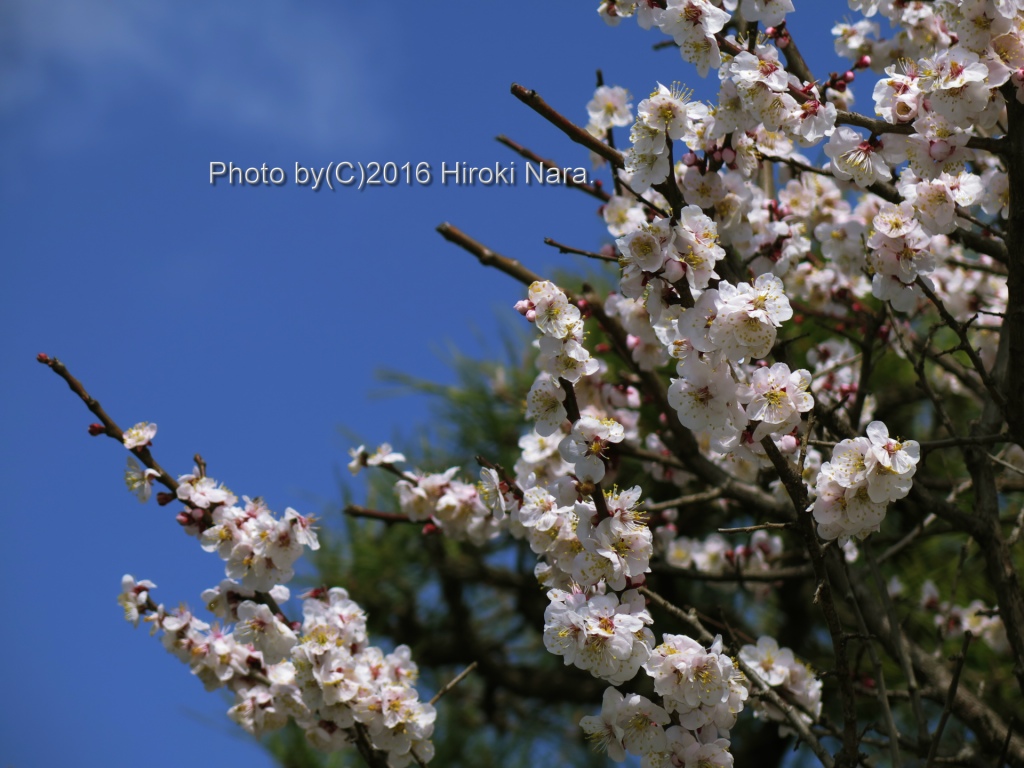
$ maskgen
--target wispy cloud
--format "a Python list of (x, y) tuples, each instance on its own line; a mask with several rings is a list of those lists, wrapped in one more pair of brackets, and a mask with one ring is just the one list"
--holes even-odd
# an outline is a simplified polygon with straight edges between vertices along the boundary
[(188, 121), (230, 134), (245, 131), (318, 147), (379, 134), (387, 128), (372, 102), (372, 94), (381, 92), (369, 60), (374, 49), (373, 30), (355, 27), (334, 4), (272, 0), (210, 0), (194, 3), (175, 0), (8, 0), (0, 14), (0, 111), (39, 121), (32, 131), (41, 141), (77, 144), (100, 132), (111, 108), (153, 92), (167, 99), (167, 107)]

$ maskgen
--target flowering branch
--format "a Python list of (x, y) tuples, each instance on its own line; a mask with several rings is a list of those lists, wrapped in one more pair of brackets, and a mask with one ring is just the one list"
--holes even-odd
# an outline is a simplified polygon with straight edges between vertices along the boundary
[(843, 716), (843, 747), (836, 764), (840, 768), (853, 768), (857, 762), (858, 742), (856, 704), (847, 651), (847, 635), (835, 606), (824, 552), (819, 544), (811, 517), (806, 511), (809, 505), (806, 487), (797, 470), (781, 453), (771, 437), (767, 435), (761, 442), (766, 454), (776, 469), (793, 503), (797, 522), (818, 581), (815, 599), (821, 606), (832, 640), (836, 674), (840, 686)]
[[(805, 722), (798, 711), (766, 683), (755, 669), (741, 659), (737, 660), (743, 672), (760, 690), (771, 703), (784, 713), (787, 721), (809, 746), (825, 768), (831, 768), (837, 764)], [(639, 591), (659, 606), (687, 624), (695, 633), (697, 638), (704, 644), (711, 644), (715, 639), (700, 621), (694, 608), (686, 611), (676, 606), (648, 587), (641, 587)]]
[[(37, 357), (37, 361), (46, 365), (66, 382), (71, 390), (82, 400), (89, 409), (101, 422), (104, 434), (123, 444), (124, 440), (124, 433), (118, 425), (109, 416), (102, 407), (99, 402), (89, 395), (79, 380), (72, 376), (65, 366), (59, 359), (50, 357), (41, 352)], [(147, 446), (143, 445), (132, 449), (132, 453), (138, 457), (146, 467), (156, 472), (158, 480), (173, 493), (177, 490), (178, 484), (153, 458)]]

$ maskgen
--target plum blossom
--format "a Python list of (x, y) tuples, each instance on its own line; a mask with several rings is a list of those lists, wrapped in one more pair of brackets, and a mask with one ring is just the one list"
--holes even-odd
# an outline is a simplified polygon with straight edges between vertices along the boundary
[(157, 432), (157, 426), (155, 423), (141, 422), (124, 431), (123, 440), (124, 446), (130, 450), (147, 446), (151, 443)]
[(854, 130), (845, 126), (839, 126), (834, 131), (825, 147), (825, 152), (831, 160), (831, 169), (836, 178), (844, 180), (853, 180), (859, 187), (867, 187), (876, 182), (888, 181), (892, 176), (887, 164), (880, 153), (881, 146), (877, 141), (866, 140)]
[(632, 106), (629, 93), (625, 88), (614, 86), (600, 86), (595, 91), (593, 99), (586, 106), (591, 124), (602, 130), (606, 130), (614, 126), (627, 126), (631, 120), (631, 112)]
[(149, 468), (144, 470), (134, 457), (130, 456), (127, 459), (127, 467), (125, 471), (125, 482), (129, 490), (136, 495), (140, 502), (145, 503), (151, 497), (153, 481), (159, 477), (159, 471)]
[(149, 580), (136, 581), (133, 576), (127, 574), (122, 577), (122, 587), (118, 602), (124, 610), (125, 619), (137, 627), (140, 616), (140, 608), (145, 609), (149, 602), (149, 591), (157, 587)]

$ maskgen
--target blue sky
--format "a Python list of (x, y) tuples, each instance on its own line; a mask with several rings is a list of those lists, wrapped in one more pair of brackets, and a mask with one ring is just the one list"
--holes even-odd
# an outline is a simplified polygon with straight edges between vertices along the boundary
[[(198, 604), (200, 591), (223, 578), (222, 564), (176, 527), (173, 507), (140, 506), (122, 486), (125, 451), (111, 441), (87, 436), (90, 414), (56, 377), (33, 361), (39, 351), (60, 357), (124, 428), (144, 419), (160, 424), (154, 453), (172, 475), (187, 472), (197, 451), (234, 491), (316, 514), (336, 508), (350, 441), (338, 435), (340, 426), (371, 444), (387, 440), (427, 420), (426, 403), (418, 398), (372, 398), (382, 366), (445, 382), (450, 376), (438, 352), (448, 343), (471, 355), (499, 354), (480, 342), (524, 291), (439, 238), (433, 227), (445, 220), (542, 273), (572, 263), (541, 243), (545, 236), (590, 249), (604, 242), (592, 199), (570, 190), (537, 187), (463, 188), (440, 185), (312, 192), (295, 186), (246, 188), (208, 185), (210, 161), (249, 166), (321, 166), (342, 161), (488, 165), (517, 159), (493, 138), (501, 132), (564, 164), (588, 166), (587, 155), (508, 94), (513, 80), (538, 90), (550, 103), (583, 124), (596, 68), (641, 99), (658, 81), (682, 80), (707, 99), (713, 94), (673, 52), (650, 50), (657, 37), (628, 24), (608, 30), (594, 12), (595, 2), (515, 2), (382, 3), (81, 0), (10, 0), (0, 8), (0, 352), (6, 522), (1, 570), (8, 598), (0, 682), (7, 693), (0, 725), (0, 765), (29, 768), (61, 765), (168, 768), (181, 763), (271, 765), (269, 758), (225, 717), (226, 701), (208, 693), (153, 638), (121, 621), (115, 600), (123, 572), (156, 581), (159, 602)], [(837, 67), (821, 20), (845, 16), (845, 3), (795, 13), (789, 26), (816, 35), (806, 54), (820, 76)]]

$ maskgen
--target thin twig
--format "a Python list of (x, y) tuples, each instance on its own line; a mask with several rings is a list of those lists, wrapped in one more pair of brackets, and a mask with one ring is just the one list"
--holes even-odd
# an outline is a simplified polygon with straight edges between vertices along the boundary
[(931, 768), (934, 764), (942, 734), (952, 710), (953, 703), (956, 697), (956, 693), (969, 645), (973, 637), (972, 631), (968, 630), (964, 634), (963, 642), (959, 653), (956, 657), (956, 664), (947, 694), (943, 711), (930, 748), (925, 768)]
[(380, 520), (391, 523), (409, 523), (418, 522), (412, 520), (404, 514), (388, 512), (377, 510), (369, 509), (356, 505), (348, 505), (343, 509), (343, 513), (352, 517), (362, 517)]
[(785, 522), (783, 523), (772, 523), (770, 522), (761, 524), (743, 527), (727, 528), (718, 528), (718, 533), (728, 534), (745, 533), (749, 533), (761, 530), (789, 529), (794, 527), (794, 523)]
[(478, 661), (473, 661), (469, 666), (446, 684), (432, 697), (428, 703), (432, 706), (436, 704), (438, 700), (446, 694), (462, 681), (466, 677), (476, 669), (478, 665)]
[[(504, 135), (498, 135), (495, 140), (509, 148), (527, 160), (542, 166), (546, 169), (561, 169), (553, 161), (540, 157), (530, 150)], [(576, 188), (604, 202), (610, 200), (610, 195), (597, 185), (585, 184), (573, 181), (571, 176), (567, 175), (565, 179), (565, 186)]]
[(1001, 408), (1005, 408), (1006, 404), (1005, 397), (989, 374), (975, 349), (968, 339), (966, 331), (969, 323), (959, 323), (948, 310), (943, 302), (919, 275), (915, 283), (935, 306), (946, 325), (954, 331), (960, 340), (960, 347), (968, 356), (993, 400)]
[(551, 238), (546, 237), (543, 242), (547, 245), (558, 249), (560, 253), (580, 255), (597, 260), (608, 262), (618, 263), (617, 257), (575, 248), (561, 243)]
[(839, 681), (843, 716), (843, 744), (838, 763), (843, 767), (856, 765), (857, 760), (857, 727), (856, 698), (853, 690), (847, 647), (847, 637), (833, 599), (831, 584), (825, 560), (825, 554), (819, 544), (812, 517), (807, 512), (809, 502), (806, 486), (797, 468), (784, 457), (769, 435), (760, 441), (769, 459), (776, 469), (785, 488), (791, 499), (806, 549), (810, 557), (818, 583), (815, 601), (821, 606), (832, 641), (836, 675)]
[[(889, 704), (887, 691), (882, 664), (874, 643), (869, 641), (865, 644), (872, 663), (876, 680), (876, 694), (881, 708), (889, 738), (889, 746), (892, 764), (893, 768), (899, 768), (902, 764), (899, 743), (899, 733)], [(869, 632), (859, 602), (851, 587), (848, 596), (848, 602), (853, 608), (861, 633), (870, 638)], [(847, 581), (852, 584), (853, 578), (849, 564), (843, 557), (842, 563), (847, 576)]]
[(921, 700), (920, 688), (908, 649), (908, 641), (899, 623), (895, 606), (882, 577), (878, 562), (875, 558), (872, 544), (869, 538), (863, 542), (862, 549), (875, 583), (875, 590), (885, 609), (890, 629), (890, 646), (895, 649), (895, 654), (905, 678), (911, 702), (911, 707), (917, 729), (918, 748), (922, 750), (928, 739), (928, 726)]
[(670, 509), (691, 506), (719, 498), (723, 495), (720, 489), (715, 488), (704, 492), (686, 495), (677, 498), (655, 503), (646, 502), (643, 507), (644, 511), (653, 512), (662, 511)]
[[(37, 357), (37, 361), (46, 365), (66, 382), (71, 390), (83, 401), (88, 408), (99, 420), (104, 428), (104, 434), (123, 444), (124, 438), (123, 431), (105, 411), (97, 400), (90, 396), (80, 381), (73, 376), (59, 359), (41, 353)], [(158, 480), (172, 492), (176, 492), (178, 485), (177, 481), (173, 478), (155, 461), (147, 445), (130, 450), (147, 468), (155, 470), (158, 474)]]

